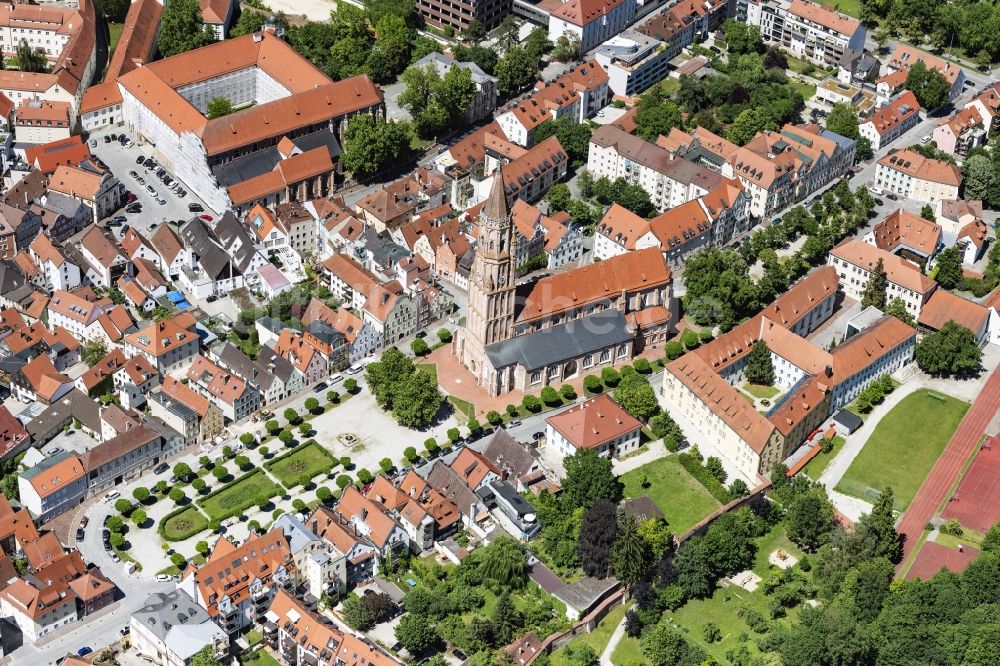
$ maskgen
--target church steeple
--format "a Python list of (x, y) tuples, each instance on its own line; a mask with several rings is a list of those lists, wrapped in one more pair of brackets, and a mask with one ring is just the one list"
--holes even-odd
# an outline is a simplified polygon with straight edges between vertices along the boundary
[(513, 336), (514, 308), (514, 285), (516, 254), (512, 218), (507, 199), (502, 169), (496, 172), (489, 196), (484, 204), (479, 217), (479, 230), (476, 253), (470, 277), (467, 329), (470, 337), (483, 347), (508, 339)]

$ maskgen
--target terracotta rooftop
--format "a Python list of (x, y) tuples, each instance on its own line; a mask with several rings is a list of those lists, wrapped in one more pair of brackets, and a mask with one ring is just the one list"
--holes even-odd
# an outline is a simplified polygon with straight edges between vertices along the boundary
[(949, 320), (967, 328), (978, 336), (981, 331), (985, 330), (985, 325), (989, 317), (989, 307), (980, 305), (942, 289), (936, 289), (921, 308), (918, 320), (919, 325), (935, 331), (941, 329)]
[(792, 0), (789, 11), (793, 14), (829, 29), (846, 37), (852, 36), (860, 27), (859, 22), (840, 13), (829, 10), (817, 4), (800, 0)]
[(852, 238), (840, 244), (831, 251), (831, 255), (837, 258), (870, 272), (876, 267), (878, 260), (882, 260), (888, 281), (919, 294), (926, 294), (935, 288), (936, 283), (920, 271), (915, 265), (896, 255), (868, 244), (857, 238)]
[(873, 228), (875, 246), (882, 250), (893, 252), (901, 246), (908, 248), (929, 257), (933, 255), (941, 241), (942, 233), (941, 226), (918, 215), (902, 209), (898, 209), (888, 215)]
[(159, 357), (166, 354), (176, 348), (197, 339), (197, 336), (177, 323), (173, 318), (149, 324), (146, 328), (125, 337), (125, 342), (155, 357)]
[(642, 427), (641, 423), (622, 408), (608, 394), (601, 394), (555, 416), (546, 418), (546, 423), (550, 425), (578, 449), (595, 448), (635, 431)]
[(881, 137), (893, 131), (896, 127), (919, 114), (921, 107), (912, 91), (907, 90), (894, 98), (886, 105), (873, 112), (865, 124), (871, 124), (875, 130)]

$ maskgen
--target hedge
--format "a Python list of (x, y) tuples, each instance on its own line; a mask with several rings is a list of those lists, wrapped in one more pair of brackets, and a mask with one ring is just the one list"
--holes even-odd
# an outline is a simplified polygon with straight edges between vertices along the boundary
[(720, 481), (714, 476), (693, 456), (687, 453), (682, 453), (677, 456), (679, 462), (689, 474), (702, 484), (715, 499), (724, 505), (733, 499), (730, 493)]
[[(259, 468), (255, 468), (212, 492), (198, 499), (197, 503), (208, 515), (210, 519), (220, 521), (239, 515), (248, 508), (254, 506), (259, 506), (263, 501), (268, 500), (284, 492), (280, 485), (275, 483)], [(220, 506), (218, 512), (209, 509), (207, 505), (213, 498), (223, 493), (230, 491), (239, 484), (245, 482), (253, 476), (260, 474), (271, 488), (247, 498), (242, 502), (227, 509)]]
[[(170, 512), (158, 522), (158, 532), (161, 538), (165, 541), (183, 541), (208, 528), (209, 522), (197, 508), (190, 504)], [(192, 511), (199, 520), (194, 520), (191, 528), (185, 531), (175, 532), (175, 538), (168, 538), (165, 527), (168, 523), (181, 514), (188, 511)]]

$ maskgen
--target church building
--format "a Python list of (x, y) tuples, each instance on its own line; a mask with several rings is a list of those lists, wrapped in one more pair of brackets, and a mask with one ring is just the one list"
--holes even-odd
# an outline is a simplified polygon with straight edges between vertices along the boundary
[(677, 322), (677, 307), (672, 295), (672, 280), (669, 267), (658, 247), (640, 250), (517, 286), (513, 223), (502, 171), (497, 172), (489, 197), (480, 212), (478, 242), (469, 281), (467, 324), (457, 332), (452, 351), (490, 394), (496, 397), (513, 390), (535, 392), (548, 385), (559, 385), (579, 375), (625, 364), (647, 347), (662, 348)]

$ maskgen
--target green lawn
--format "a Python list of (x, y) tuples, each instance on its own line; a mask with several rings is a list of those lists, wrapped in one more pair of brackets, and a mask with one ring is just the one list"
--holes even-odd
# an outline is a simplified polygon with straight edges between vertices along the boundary
[(281, 666), (281, 664), (264, 649), (260, 649), (240, 658), (240, 663), (244, 665), (267, 666)]
[(632, 666), (646, 666), (651, 663), (642, 655), (639, 640), (626, 635), (624, 635), (611, 655), (611, 660), (612, 664), (620, 664)]
[(860, 18), (861, 5), (860, 0), (837, 0), (831, 5), (835, 10), (855, 18)]
[[(750, 636), (749, 644), (752, 655), (760, 655), (754, 641), (768, 634), (755, 634), (737, 614), (738, 607), (745, 603), (757, 608), (766, 618), (770, 618), (767, 606), (769, 598), (764, 594), (762, 584), (752, 593), (738, 586), (717, 589), (713, 596), (707, 599), (690, 601), (675, 612), (664, 614), (687, 631), (687, 639), (699, 645), (722, 663), (728, 663), (726, 652), (741, 645), (740, 636), (744, 632)], [(787, 538), (782, 524), (757, 541), (758, 552), (753, 570), (764, 580), (775, 570), (768, 562), (768, 557), (776, 548), (782, 548), (799, 559), (803, 555)], [(712, 645), (703, 641), (703, 626), (709, 622), (717, 624), (723, 637)], [(788, 618), (769, 620), (774, 624), (787, 624), (797, 616), (798, 608), (788, 609)], [(622, 661), (612, 660), (616, 663), (627, 663)]]
[(263, 470), (258, 469), (248, 475), (226, 486), (219, 492), (197, 501), (211, 518), (219, 520), (235, 515), (252, 506), (259, 504), (263, 498), (270, 498), (283, 493), (282, 489), (270, 479)]
[(476, 412), (474, 404), (456, 397), (448, 395), (447, 398), (448, 402), (451, 403), (454, 409), (456, 418), (460, 423), (464, 423), (475, 416)]
[[(561, 666), (571, 664), (570, 660), (566, 656), (566, 647), (576, 648), (582, 645), (589, 645), (599, 657), (606, 647), (614, 631), (624, 618), (628, 606), (622, 605), (611, 611), (598, 625), (593, 632), (580, 635), (574, 639), (567, 645), (553, 653), (551, 659), (552, 666)], [(617, 661), (613, 663), (623, 663)]]
[(799, 92), (802, 96), (804, 100), (809, 100), (816, 94), (816, 85), (792, 81), (787, 84)]
[[(720, 506), (707, 490), (683, 468), (674, 456), (667, 456), (622, 475), (621, 479), (624, 484), (626, 497), (649, 496), (663, 512), (666, 519), (675, 534), (681, 534)], [(646, 475), (650, 487), (642, 488), (640, 484), (643, 473)]]
[(438, 381), (437, 367), (435, 363), (417, 363), (416, 366), (417, 369), (425, 372), (430, 375), (436, 385)]
[(165, 539), (169, 541), (182, 540), (207, 528), (209, 522), (201, 512), (194, 505), (190, 505), (182, 511), (169, 517), (161, 526), (161, 532)]
[(329, 473), (335, 464), (334, 457), (325, 449), (317, 443), (311, 443), (300, 448), (283, 458), (265, 463), (265, 468), (288, 489), (300, 484), (300, 476), (304, 474), (311, 479), (316, 475)]
[(109, 31), (109, 53), (113, 52), (119, 41), (124, 27), (122, 23), (108, 23)]
[(953, 434), (969, 407), (968, 403), (924, 389), (909, 395), (881, 419), (871, 436), (838, 485), (836, 490), (870, 501), (874, 499), (876, 493), (890, 485), (894, 490), (897, 510), (903, 510), (908, 506), (925, 478)]
[(779, 394), (780, 390), (772, 386), (766, 386), (748, 383), (742, 387), (744, 391), (759, 399), (769, 399)]
[(825, 453), (821, 451), (801, 470), (813, 480), (818, 480), (832, 460), (839, 452), (846, 440), (842, 437), (838, 435), (833, 438), (833, 447), (829, 453)]

